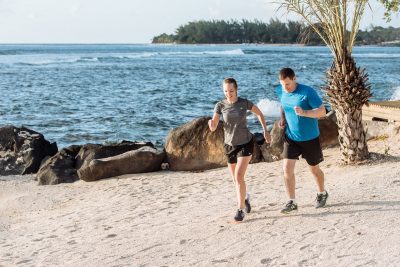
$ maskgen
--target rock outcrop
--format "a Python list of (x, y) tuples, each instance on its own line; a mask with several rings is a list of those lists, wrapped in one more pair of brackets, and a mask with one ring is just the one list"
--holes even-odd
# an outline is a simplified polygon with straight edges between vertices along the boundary
[(56, 142), (51, 143), (44, 138), (42, 134), (39, 133), (24, 127), (5, 126), (5, 127), (0, 128), (0, 175), (11, 175), (30, 174), (35, 173), (39, 170), (42, 160), (47, 157), (50, 157), (56, 154), (58, 150)]

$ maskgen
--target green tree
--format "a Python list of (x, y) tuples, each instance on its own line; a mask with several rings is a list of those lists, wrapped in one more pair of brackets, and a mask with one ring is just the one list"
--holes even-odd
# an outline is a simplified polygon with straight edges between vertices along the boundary
[(399, 12), (400, 8), (400, 0), (380, 0), (380, 1), (385, 7), (386, 11), (384, 15), (388, 22), (389, 21), (390, 21), (392, 15)]

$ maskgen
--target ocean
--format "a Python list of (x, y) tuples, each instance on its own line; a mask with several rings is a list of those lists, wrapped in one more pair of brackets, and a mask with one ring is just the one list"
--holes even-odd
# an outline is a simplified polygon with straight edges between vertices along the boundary
[[(251, 100), (261, 108), (269, 124), (279, 117), (279, 108), (275, 88), (279, 83), (277, 74), (282, 67), (290, 66), (296, 71), (298, 82), (313, 86), (324, 99), (320, 88), (325, 82), (325, 72), (332, 64), (332, 57), (327, 47), (247, 45), (89, 45), (71, 45), (0, 45), (0, 127), (6, 125), (24, 126), (44, 134), (46, 139), (57, 143), (60, 148), (75, 144), (114, 142), (123, 140), (140, 141), (150, 141), (159, 147), (163, 146), (165, 138), (170, 130), (195, 118), (206, 115), (211, 117), (215, 103), (223, 98), (221, 83), (223, 78), (231, 76), (237, 79), (239, 87), (239, 96)], [(372, 101), (385, 100), (400, 100), (400, 47), (367, 47), (355, 47), (353, 52), (357, 65), (365, 67), (369, 75), (373, 94)], [(249, 127), (254, 132), (262, 132), (255, 116), (249, 116)]]

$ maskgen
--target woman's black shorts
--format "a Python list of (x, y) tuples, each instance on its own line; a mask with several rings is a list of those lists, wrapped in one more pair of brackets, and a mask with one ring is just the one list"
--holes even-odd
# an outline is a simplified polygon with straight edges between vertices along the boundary
[(324, 160), (323, 157), (322, 150), (320, 144), (319, 137), (308, 141), (296, 141), (292, 140), (285, 135), (284, 142), (283, 157), (286, 159), (297, 159), (298, 161), (300, 154), (306, 160), (309, 165), (313, 166), (317, 165)]
[(240, 145), (235, 146), (231, 146), (227, 144), (224, 144), (224, 152), (226, 156), (228, 163), (237, 163), (237, 159), (238, 157), (242, 157), (251, 156), (253, 153), (254, 146), (254, 142), (253, 137), (248, 143)]

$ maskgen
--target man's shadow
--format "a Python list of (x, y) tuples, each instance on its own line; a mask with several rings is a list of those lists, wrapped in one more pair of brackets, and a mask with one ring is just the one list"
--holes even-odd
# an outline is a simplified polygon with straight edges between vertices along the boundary
[[(326, 217), (332, 215), (343, 214), (341, 215), (349, 214), (353, 214), (367, 212), (383, 212), (388, 211), (395, 212), (400, 211), (400, 201), (364, 201), (360, 202), (349, 202), (351, 203), (342, 202), (330, 204), (323, 208), (318, 209), (319, 213), (301, 213), (297, 212), (293, 214), (282, 214), (274, 216), (265, 216), (246, 220), (247, 223), (268, 219), (287, 219), (291, 217), (306, 217), (311, 218), (322, 217)], [(366, 208), (361, 208), (354, 210), (333, 210), (329, 208), (344, 207), (350, 207), (352, 206), (366, 206)], [(271, 211), (279, 213), (279, 209), (269, 210), (266, 208), (259, 210), (253, 212), (257, 214), (261, 215), (267, 211)], [(308, 208), (313, 206), (312, 205), (306, 205), (302, 207)]]

